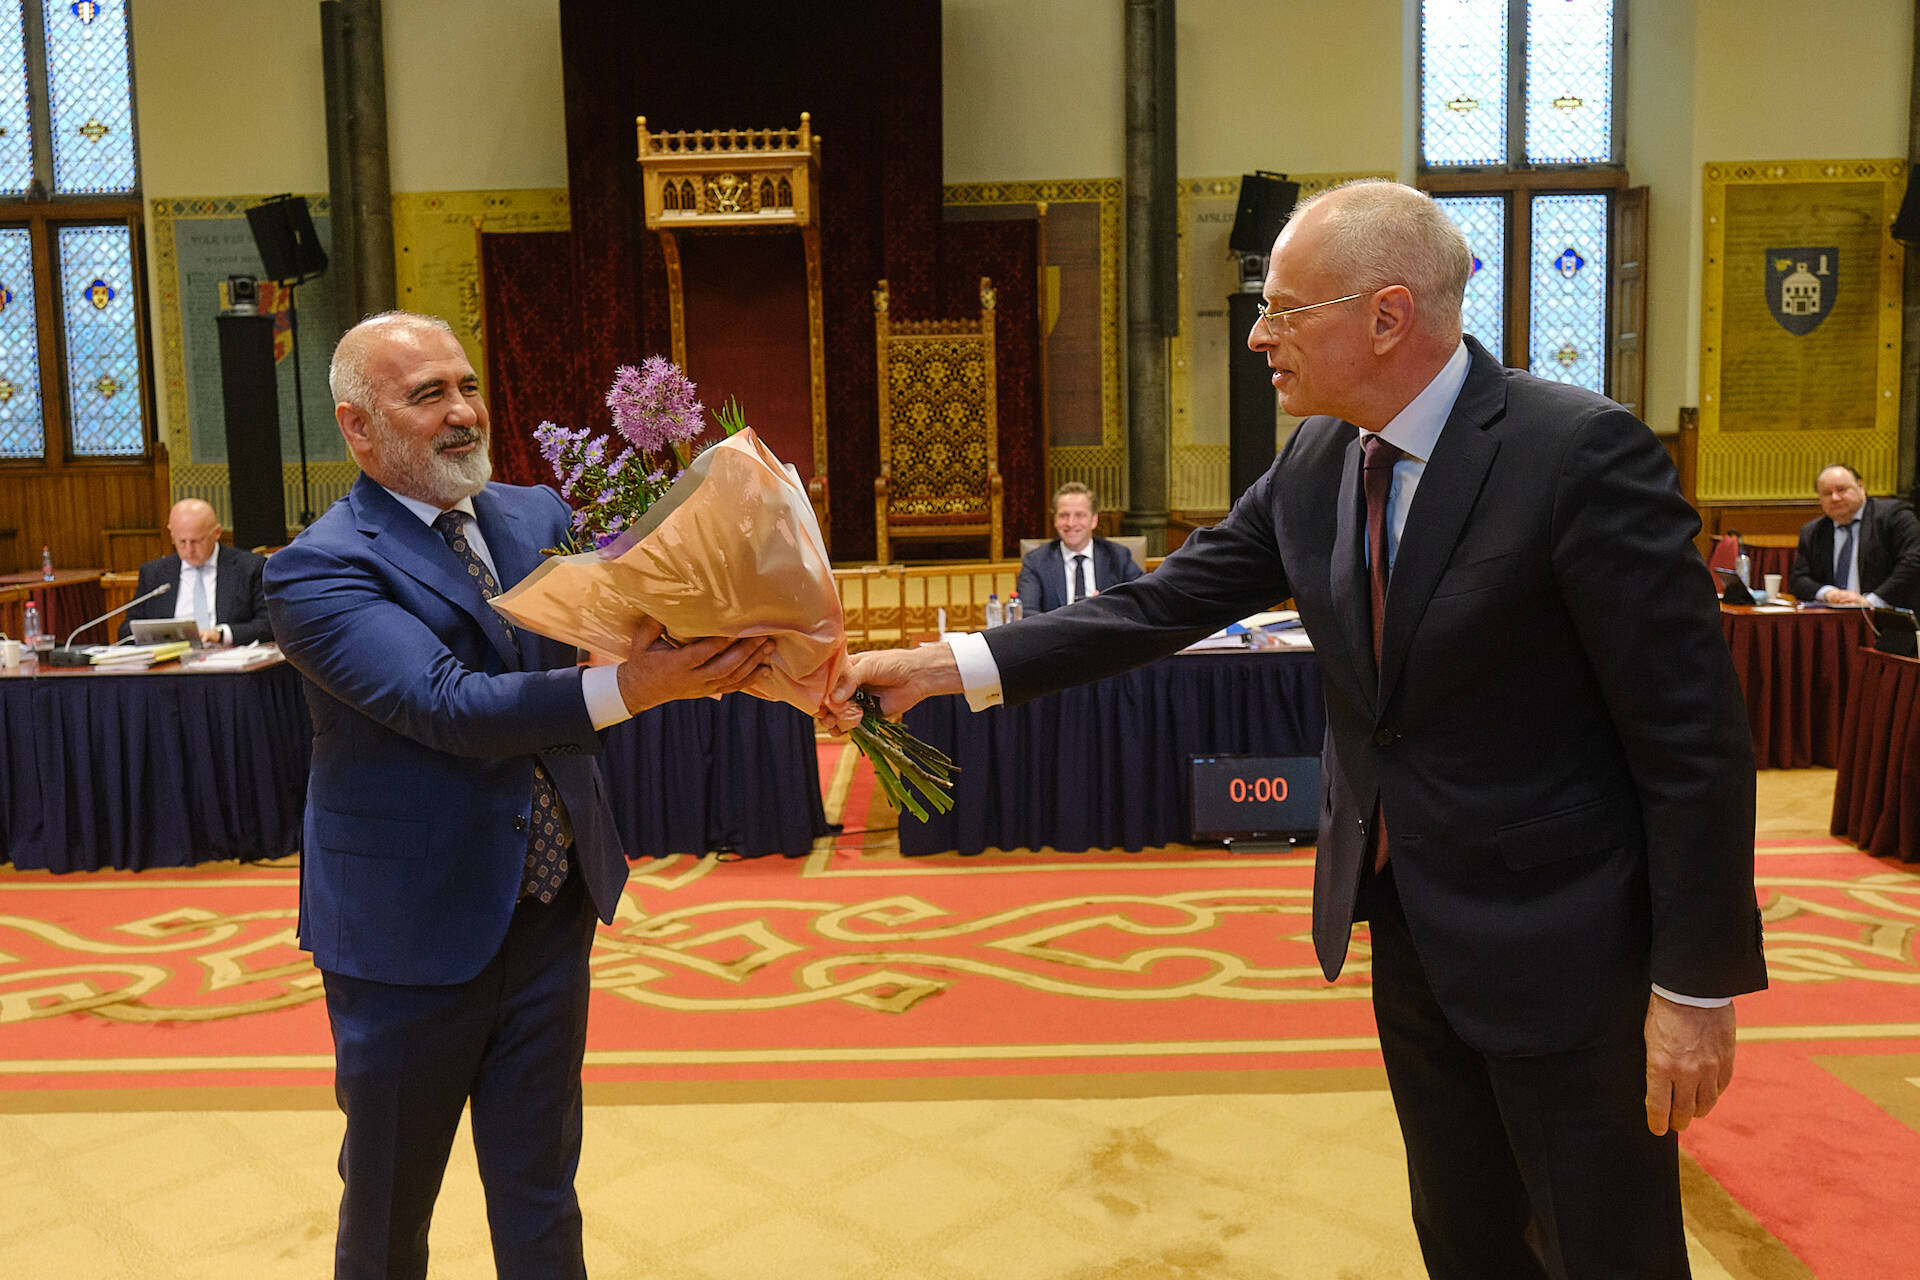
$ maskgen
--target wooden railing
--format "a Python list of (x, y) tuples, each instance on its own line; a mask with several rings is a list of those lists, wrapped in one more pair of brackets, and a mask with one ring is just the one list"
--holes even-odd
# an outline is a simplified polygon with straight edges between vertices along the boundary
[[(877, 564), (835, 569), (851, 651), (857, 651), (905, 646), (938, 636), (943, 608), (947, 631), (974, 631), (984, 628), (987, 595), (997, 593), (1002, 603), (1016, 590), (1020, 560), (986, 560), (926, 565)], [(1148, 570), (1159, 565), (1157, 559), (1148, 562)]]

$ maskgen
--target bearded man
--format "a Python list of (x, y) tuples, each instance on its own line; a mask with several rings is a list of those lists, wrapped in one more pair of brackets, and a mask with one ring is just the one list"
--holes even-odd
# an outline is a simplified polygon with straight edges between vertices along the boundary
[(594, 916), (611, 921), (627, 870), (595, 758), (598, 731), (657, 703), (738, 689), (761, 665), (765, 642), (709, 639), (669, 648), (656, 623), (643, 623), (624, 664), (584, 669), (572, 648), (511, 627), (486, 601), (523, 578), (569, 532), (570, 510), (553, 490), (489, 483), (489, 419), (474, 370), (444, 320), (396, 312), (367, 319), (341, 338), (329, 372), (338, 425), (362, 473), (348, 493), (271, 560), (264, 576), (275, 634), (304, 679), (315, 731), (303, 843), (299, 940), (322, 972), (336, 1055), (336, 1096), (346, 1117), (336, 1277), (425, 1277), (430, 1217), (462, 1111), (468, 1108), (500, 1277), (584, 1277), (581, 1216), (573, 1184), (582, 1140), (581, 1081)]

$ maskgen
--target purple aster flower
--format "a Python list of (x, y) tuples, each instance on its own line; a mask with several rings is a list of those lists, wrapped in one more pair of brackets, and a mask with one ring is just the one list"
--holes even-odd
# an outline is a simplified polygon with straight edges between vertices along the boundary
[(574, 489), (578, 484), (585, 469), (585, 463), (577, 463), (572, 468), (570, 472), (562, 479), (561, 490), (563, 496), (571, 497)]
[(634, 455), (632, 449), (623, 449), (606, 468), (606, 475), (610, 481), (618, 476), (633, 459)]
[(658, 355), (647, 358), (640, 367), (620, 366), (606, 399), (616, 430), (636, 447), (650, 453), (664, 452), (671, 442), (694, 439), (704, 428), (704, 411), (692, 382), (673, 363)]

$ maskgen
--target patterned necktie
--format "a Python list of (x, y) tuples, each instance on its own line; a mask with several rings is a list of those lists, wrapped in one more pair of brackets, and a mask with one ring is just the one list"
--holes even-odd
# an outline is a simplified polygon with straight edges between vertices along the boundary
[[(1394, 463), (1404, 455), (1401, 449), (1376, 434), (1365, 437), (1362, 480), (1366, 504), (1366, 520), (1370, 567), (1370, 608), (1372, 649), (1377, 671), (1382, 657), (1385, 607), (1390, 569), (1387, 514)], [(1382, 803), (1377, 796), (1373, 824), (1373, 863), (1376, 873), (1384, 867), (1388, 859), (1388, 843)]]
[(1087, 595), (1086, 570), (1087, 556), (1083, 553), (1076, 553), (1073, 557), (1073, 600), (1083, 599)]
[[(546, 768), (536, 757), (531, 802), (530, 832), (519, 898), (538, 897), (542, 902), (551, 903), (568, 874), (569, 862), (566, 855), (572, 841), (570, 824), (557, 788)], [(465, 536), (466, 513), (450, 509), (436, 517), (433, 527), (445, 540), (485, 600), (499, 594), (498, 580)]]
[(1841, 527), (1841, 538), (1836, 556), (1834, 582), (1840, 589), (1852, 590), (1852, 572), (1855, 531), (1858, 524), (1857, 519)]

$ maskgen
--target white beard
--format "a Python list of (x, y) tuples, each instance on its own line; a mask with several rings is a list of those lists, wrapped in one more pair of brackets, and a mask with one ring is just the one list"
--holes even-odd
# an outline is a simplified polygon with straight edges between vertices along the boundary
[(482, 490), (491, 476), (490, 441), (488, 433), (476, 429), (466, 433), (477, 438), (477, 448), (463, 457), (451, 457), (439, 450), (442, 445), (461, 442), (462, 433), (452, 430), (444, 431), (429, 444), (421, 445), (390, 430), (383, 414), (370, 413), (368, 435), (374, 447), (375, 458), (391, 489), (446, 508)]

